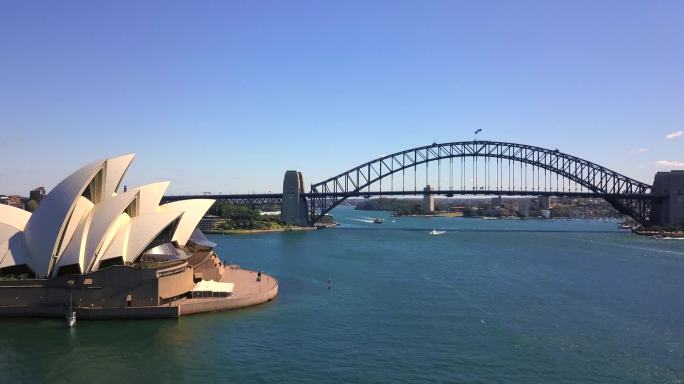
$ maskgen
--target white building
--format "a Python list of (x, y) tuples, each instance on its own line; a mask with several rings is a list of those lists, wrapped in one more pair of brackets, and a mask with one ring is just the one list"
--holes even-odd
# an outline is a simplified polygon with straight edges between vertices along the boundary
[(0, 274), (4, 271), (22, 271), (40, 278), (55, 276), (66, 273), (87, 273), (95, 271), (103, 266), (132, 264), (138, 262), (145, 253), (158, 246), (171, 243), (175, 249), (183, 249), (199, 221), (215, 201), (207, 199), (187, 200), (159, 205), (161, 199), (168, 186), (169, 182), (160, 182), (129, 189), (122, 193), (118, 192), (121, 181), (134, 156), (130, 154), (114, 158), (99, 160), (85, 166), (68, 176), (50, 191), (33, 213), (6, 205), (0, 205)]

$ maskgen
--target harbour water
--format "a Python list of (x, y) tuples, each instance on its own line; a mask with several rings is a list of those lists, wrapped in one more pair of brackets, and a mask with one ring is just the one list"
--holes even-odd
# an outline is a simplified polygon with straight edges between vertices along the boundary
[[(75, 329), (68, 329), (62, 320), (0, 320), (0, 376), (3, 382), (62, 382), (135, 383), (139, 382), (326, 383), (514, 382), (527, 383), (675, 383), (684, 381), (684, 241), (655, 240), (618, 231), (616, 221), (483, 220), (456, 218), (398, 218), (394, 224), (385, 212), (356, 211), (344, 206), (333, 211), (340, 228), (306, 232), (212, 236), (224, 261), (262, 270), (280, 279), (280, 296), (272, 303), (244, 310), (193, 316), (172, 320), (79, 322)], [(378, 216), (386, 218), (383, 224), (371, 223)], [(430, 236), (432, 229), (446, 232)]]

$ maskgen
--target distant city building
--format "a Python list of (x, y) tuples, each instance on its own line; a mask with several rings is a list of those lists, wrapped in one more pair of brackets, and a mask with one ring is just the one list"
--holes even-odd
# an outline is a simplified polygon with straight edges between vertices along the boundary
[(516, 209), (518, 213), (519, 216), (525, 217), (529, 216), (530, 200), (528, 199), (519, 199), (516, 203)]
[(221, 229), (226, 220), (219, 216), (213, 215), (206, 215), (199, 221), (198, 228), (203, 231), (212, 231)]
[(32, 200), (36, 201), (36, 203), (40, 203), (42, 201), (46, 194), (45, 188), (43, 187), (38, 187), (35, 189), (31, 190), (29, 195), (29, 199)]
[(549, 210), (550, 208), (550, 197), (548, 196), (539, 196), (538, 201), (540, 211), (541, 210)]
[(491, 199), (491, 204), (492, 208), (500, 208), (502, 205), (502, 197), (500, 196), (498, 196)]
[(8, 205), (17, 208), (21, 209), (25, 209), (25, 198), (22, 197), (18, 195), (8, 195), (10, 196), (6, 196), (0, 197), (0, 204)]
[(547, 219), (551, 217), (551, 211), (547, 209), (542, 209), (541, 212), (542, 217), (546, 218)]

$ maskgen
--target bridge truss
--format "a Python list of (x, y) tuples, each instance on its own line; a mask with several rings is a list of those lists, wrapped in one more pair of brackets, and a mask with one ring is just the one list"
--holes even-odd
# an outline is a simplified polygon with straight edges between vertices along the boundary
[(209, 198), (217, 200), (219, 202), (223, 202), (236, 205), (247, 206), (254, 209), (258, 209), (264, 211), (275, 211), (279, 210), (282, 203), (282, 193), (273, 194), (269, 193), (267, 194), (237, 194), (215, 195), (174, 195), (164, 196), (162, 202), (169, 202), (181, 200)]
[[(522, 144), (490, 141), (463, 141), (423, 146), (380, 157), (316, 184), (312, 184), (308, 195), (310, 220), (314, 223), (348, 197), (419, 194), (423, 176), (426, 185), (436, 181), (436, 190), (431, 194), (458, 195), (542, 195), (596, 197), (603, 198), (621, 213), (628, 215), (641, 224), (648, 222), (652, 201), (651, 186), (586, 160), (554, 150)], [(437, 166), (431, 178), (429, 165)], [(441, 189), (443, 184), (448, 183), (448, 188)], [(421, 183), (417, 181), (421, 172)]]

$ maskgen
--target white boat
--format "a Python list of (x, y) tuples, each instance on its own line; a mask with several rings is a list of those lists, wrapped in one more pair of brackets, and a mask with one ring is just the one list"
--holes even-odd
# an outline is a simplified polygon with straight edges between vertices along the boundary
[(70, 328), (75, 326), (76, 324), (76, 312), (71, 312), (70, 314), (66, 316), (67, 323)]
[(73, 309), (73, 288), (75, 284), (75, 280), (70, 280), (66, 282), (68, 283), (67, 284), (70, 289), (69, 296), (69, 308), (68, 312), (66, 316), (67, 325), (71, 328), (75, 326), (76, 324), (76, 313)]
[(430, 232), (428, 233), (431, 235), (441, 235), (445, 233), (445, 231), (438, 231), (434, 229)]

